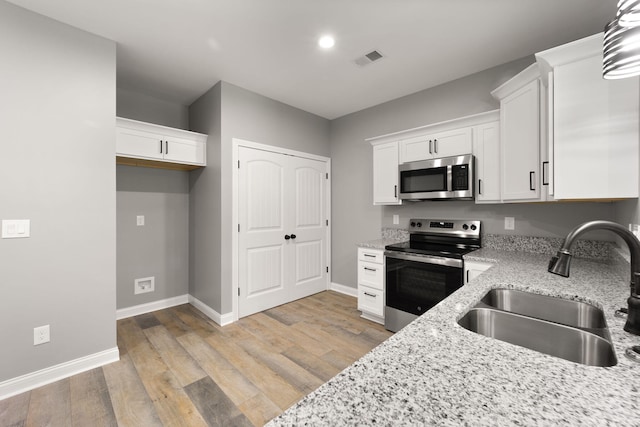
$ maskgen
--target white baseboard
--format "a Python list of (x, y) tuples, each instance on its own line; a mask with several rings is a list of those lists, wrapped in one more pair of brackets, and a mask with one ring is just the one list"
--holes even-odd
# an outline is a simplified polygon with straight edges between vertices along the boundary
[(119, 352), (117, 347), (59, 364), (51, 367), (20, 376), (0, 383), (0, 400), (10, 397), (59, 380), (65, 378), (111, 363), (119, 360)]
[(199, 310), (219, 325), (224, 326), (230, 324), (234, 322), (234, 318), (233, 313), (220, 314), (216, 311), (201, 301), (189, 294), (189, 303)]
[(358, 293), (357, 288), (339, 284), (334, 282), (331, 282), (330, 289), (331, 290), (344, 294), (355, 297), (359, 296), (358, 295)]
[(179, 296), (165, 299), (148, 303), (138, 305), (116, 310), (116, 319), (118, 320), (139, 315), (175, 306), (189, 303), (189, 294)]

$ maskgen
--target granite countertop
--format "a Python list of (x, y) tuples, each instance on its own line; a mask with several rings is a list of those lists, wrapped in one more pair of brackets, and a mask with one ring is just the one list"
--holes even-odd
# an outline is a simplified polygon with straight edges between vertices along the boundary
[(384, 238), (363, 242), (358, 244), (357, 246), (363, 248), (375, 249), (380, 250), (384, 250), (385, 246), (394, 244), (402, 242), (408, 240), (405, 238), (399, 238)]
[[(623, 274), (610, 263), (580, 259), (573, 259), (570, 279), (547, 273), (548, 255), (482, 249), (464, 257), (469, 260), (491, 262), (495, 265), (383, 343), (271, 422), (270, 426), (307, 425), (485, 425), (640, 425), (640, 366), (624, 357), (624, 348), (640, 344), (640, 337), (623, 332), (624, 319), (613, 317), (615, 309), (625, 306), (629, 291), (627, 271)], [(603, 308), (618, 360), (617, 365), (609, 368), (585, 366), (476, 334), (461, 327), (456, 323), (490, 288), (506, 287), (589, 302)]]

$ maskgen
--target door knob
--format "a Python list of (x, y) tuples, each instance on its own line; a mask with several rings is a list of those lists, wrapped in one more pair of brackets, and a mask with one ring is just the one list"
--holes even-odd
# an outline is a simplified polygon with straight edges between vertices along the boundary
[(295, 239), (296, 237), (296, 235), (295, 234), (291, 234), (290, 238), (291, 236), (291, 239)]
[(285, 240), (289, 240), (291, 237), (292, 236), (286, 235), (284, 237)]

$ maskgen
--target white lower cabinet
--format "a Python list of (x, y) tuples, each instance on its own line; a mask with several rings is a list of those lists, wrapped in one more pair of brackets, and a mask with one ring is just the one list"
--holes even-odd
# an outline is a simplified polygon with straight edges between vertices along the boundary
[(475, 261), (464, 261), (464, 283), (467, 284), (472, 281), (476, 278), (481, 274), (493, 266), (494, 264), (490, 263)]
[(366, 248), (358, 248), (358, 271), (357, 275), (358, 285), (358, 308), (362, 313), (362, 317), (384, 325), (385, 290), (384, 292), (384, 256), (382, 250)]

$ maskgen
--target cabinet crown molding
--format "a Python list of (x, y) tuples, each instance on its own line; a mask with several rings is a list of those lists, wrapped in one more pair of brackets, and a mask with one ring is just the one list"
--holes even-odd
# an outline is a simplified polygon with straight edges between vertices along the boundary
[(512, 93), (534, 80), (540, 78), (540, 72), (537, 64), (533, 63), (522, 71), (514, 76), (497, 88), (492, 91), (491, 94), (495, 99), (500, 100), (508, 96)]
[(418, 127), (391, 133), (364, 139), (372, 145), (376, 145), (399, 140), (433, 133), (483, 124), (499, 120), (500, 113), (499, 109), (489, 111), (444, 121)]
[(548, 86), (548, 74), (553, 71), (553, 68), (594, 56), (599, 56), (602, 60), (603, 50), (604, 33), (599, 33), (588, 37), (555, 47), (535, 54), (536, 59), (540, 72), (543, 83)]

